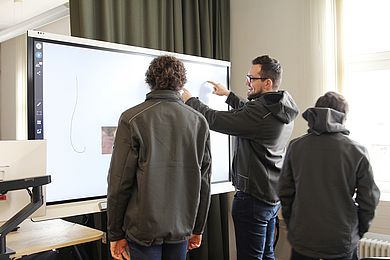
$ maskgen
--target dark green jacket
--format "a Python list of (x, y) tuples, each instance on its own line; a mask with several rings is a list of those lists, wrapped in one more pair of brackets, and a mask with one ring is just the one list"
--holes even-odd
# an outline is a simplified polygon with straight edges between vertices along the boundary
[(231, 92), (226, 101), (233, 109), (228, 111), (217, 111), (210, 108), (195, 98), (189, 99), (186, 103), (200, 112), (205, 116), (209, 124), (211, 130), (235, 136), (236, 138), (232, 168), (232, 177), (233, 185), (239, 190), (249, 194), (258, 199), (270, 204), (275, 204), (279, 203), (279, 199), (277, 195), (277, 184), (282, 166), (285, 149), (293, 129), (293, 121), (298, 113), (298, 108), (290, 95), (285, 91), (279, 91), (262, 94), (254, 97), (248, 102), (241, 100)]
[(148, 246), (153, 244), (174, 243), (186, 240), (192, 233), (199, 234), (203, 232), (207, 217), (210, 200), (210, 188), (211, 158), (209, 142), (209, 130), (207, 122), (201, 114), (184, 104), (179, 93), (175, 91), (163, 90), (156, 90), (147, 94), (146, 101), (124, 112), (120, 118), (115, 141), (108, 178), (108, 237), (112, 242), (126, 237), (142, 245)]

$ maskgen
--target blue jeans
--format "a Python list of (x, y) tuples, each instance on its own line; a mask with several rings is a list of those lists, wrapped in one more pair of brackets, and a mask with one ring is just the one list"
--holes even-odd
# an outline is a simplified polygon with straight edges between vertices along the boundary
[(167, 244), (167, 243), (161, 245), (143, 246), (136, 243), (132, 241), (128, 241), (130, 253), (131, 260), (185, 260), (186, 258), (188, 244), (188, 240), (180, 243)]
[(275, 259), (273, 246), (274, 240), (274, 231), (277, 215), (280, 205), (271, 205), (257, 199), (246, 193), (238, 191), (234, 197), (232, 209), (232, 214), (235, 230), (237, 256), (237, 260), (264, 259)]

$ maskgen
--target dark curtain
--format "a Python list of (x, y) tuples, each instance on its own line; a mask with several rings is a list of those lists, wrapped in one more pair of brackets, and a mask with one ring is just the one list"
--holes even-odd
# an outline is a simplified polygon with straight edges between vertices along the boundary
[[(230, 0), (70, 0), (70, 10), (71, 32), (72, 36), (87, 38), (161, 50), (230, 61)], [(210, 209), (206, 228), (203, 237), (202, 246), (198, 249), (190, 251), (189, 260), (229, 260), (228, 210), (229, 198), (227, 194), (212, 195)]]
[(230, 0), (224, 0), (70, 0), (71, 34), (75, 36), (143, 47), (224, 60), (230, 60)]

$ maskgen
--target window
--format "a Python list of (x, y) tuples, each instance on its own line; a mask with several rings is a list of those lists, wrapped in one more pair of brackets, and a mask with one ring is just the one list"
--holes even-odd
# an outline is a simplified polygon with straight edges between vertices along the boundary
[(347, 120), (347, 126), (351, 133), (351, 137), (364, 145), (368, 148), (376, 181), (382, 192), (381, 200), (390, 200), (390, 36), (388, 29), (390, 22), (390, 16), (388, 12), (390, 8), (390, 1), (386, 0), (343, 0), (341, 20), (343, 36), (342, 56), (343, 76), (342, 92), (350, 104), (350, 110)]

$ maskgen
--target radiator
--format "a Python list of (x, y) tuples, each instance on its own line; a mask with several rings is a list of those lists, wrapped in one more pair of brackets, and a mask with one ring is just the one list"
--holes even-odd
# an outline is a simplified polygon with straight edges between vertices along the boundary
[(360, 241), (359, 248), (359, 252), (360, 258), (365, 257), (389, 257), (390, 255), (390, 236), (386, 235), (371, 233), (367, 233), (364, 238), (363, 237)]

